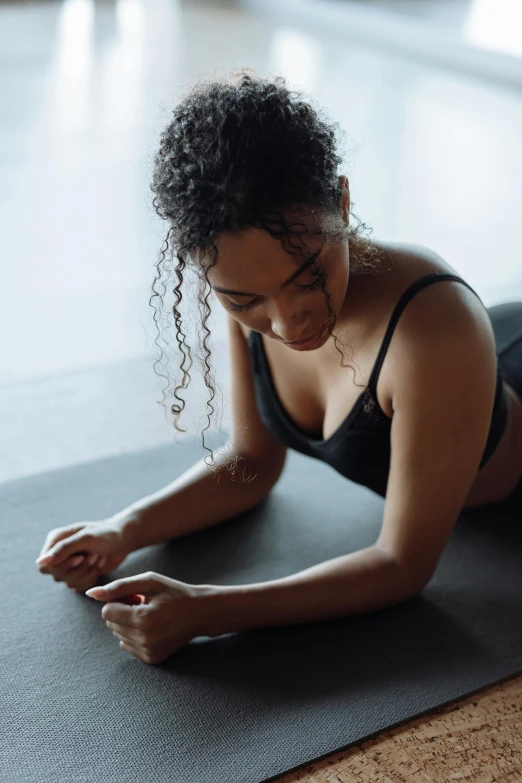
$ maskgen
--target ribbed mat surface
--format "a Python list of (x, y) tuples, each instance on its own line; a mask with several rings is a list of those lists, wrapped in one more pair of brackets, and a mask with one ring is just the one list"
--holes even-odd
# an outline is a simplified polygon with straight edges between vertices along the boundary
[[(147, 665), (122, 650), (100, 615), (103, 604), (78, 595), (38, 572), (34, 563), (49, 529), (76, 521), (101, 519), (165, 485), (203, 455), (197, 445), (172, 444), (0, 484), (0, 567), (2, 596), (0, 779), (12, 783), (131, 783), (256, 783), (279, 775), (522, 671), (522, 510), (492, 508), (463, 511), (434, 576), (421, 596), (391, 608), (340, 620), (196, 638), (159, 666)], [(106, 581), (151, 570), (194, 584), (241, 584), (278, 578), (371, 544), (378, 535), (384, 504), (382, 498), (342, 478), (327, 466), (290, 452), (284, 472), (268, 499), (251, 512), (200, 533), (134, 552)]]

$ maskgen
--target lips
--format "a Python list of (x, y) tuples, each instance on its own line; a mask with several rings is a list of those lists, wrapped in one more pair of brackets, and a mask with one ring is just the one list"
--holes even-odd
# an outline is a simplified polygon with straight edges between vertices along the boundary
[(311, 341), (319, 337), (323, 330), (324, 326), (324, 324), (317, 333), (312, 334), (310, 337), (295, 342), (289, 343), (286, 344), (290, 345), (298, 345), (306, 343)]
[(319, 334), (315, 334), (306, 339), (290, 343), (287, 344), (292, 345), (300, 345), (311, 341), (315, 339), (318, 335)]

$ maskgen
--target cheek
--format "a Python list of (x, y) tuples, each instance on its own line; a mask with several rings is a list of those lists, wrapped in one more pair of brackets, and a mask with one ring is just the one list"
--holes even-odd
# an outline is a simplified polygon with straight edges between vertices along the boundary
[[(325, 289), (330, 293), (329, 306), (333, 311), (336, 317), (338, 317), (344, 302), (346, 286), (346, 275), (343, 269), (334, 274), (330, 273), (327, 277), (325, 283)], [(328, 299), (320, 288), (314, 292), (313, 301), (311, 308), (319, 314), (323, 314), (328, 311)]]
[(340, 268), (334, 278), (329, 289), (332, 294), (332, 302), (333, 308), (338, 316), (345, 300), (348, 285), (349, 275), (348, 270), (345, 268)]

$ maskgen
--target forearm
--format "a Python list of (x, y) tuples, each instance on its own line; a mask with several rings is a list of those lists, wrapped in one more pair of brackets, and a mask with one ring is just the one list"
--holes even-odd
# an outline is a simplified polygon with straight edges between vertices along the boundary
[[(113, 520), (121, 525), (132, 551), (157, 543), (182, 536), (219, 523), (247, 511), (266, 497), (277, 479), (251, 461), (240, 459), (235, 477), (227, 468), (221, 469), (217, 478), (212, 469), (207, 466), (202, 458), (167, 486), (133, 503), (113, 516)], [(223, 466), (228, 458), (236, 454), (229, 445), (214, 451), (215, 468)]]
[(313, 566), (305, 570), (284, 578), (265, 582), (238, 586), (197, 585), (199, 612), (201, 619), (201, 635), (212, 636), (248, 629), (313, 622), (369, 612), (404, 601), (419, 592), (401, 573), (397, 565), (375, 546), (370, 547)]

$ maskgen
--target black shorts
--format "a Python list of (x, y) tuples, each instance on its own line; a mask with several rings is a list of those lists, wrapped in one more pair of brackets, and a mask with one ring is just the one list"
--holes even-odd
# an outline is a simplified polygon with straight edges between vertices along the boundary
[[(490, 316), (497, 348), (498, 364), (502, 375), (510, 386), (516, 391), (522, 400), (522, 301), (510, 301), (487, 307)], [(496, 505), (515, 505), (522, 509), (522, 475), (520, 481), (508, 496), (502, 501)], [(522, 464), (520, 468), (522, 474)]]

